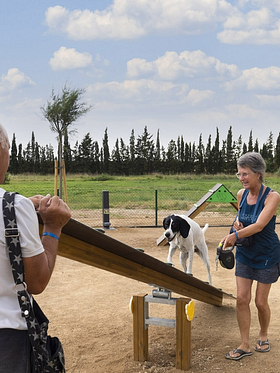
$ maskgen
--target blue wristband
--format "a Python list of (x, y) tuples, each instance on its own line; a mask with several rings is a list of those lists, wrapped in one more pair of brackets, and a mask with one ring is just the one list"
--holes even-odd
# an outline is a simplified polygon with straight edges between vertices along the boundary
[(236, 240), (238, 240), (239, 239), (237, 231), (234, 229), (233, 228), (233, 232), (234, 232), (236, 236)]
[(59, 237), (56, 235), (50, 232), (45, 232), (41, 235), (44, 236), (50, 236), (58, 240), (59, 240)]

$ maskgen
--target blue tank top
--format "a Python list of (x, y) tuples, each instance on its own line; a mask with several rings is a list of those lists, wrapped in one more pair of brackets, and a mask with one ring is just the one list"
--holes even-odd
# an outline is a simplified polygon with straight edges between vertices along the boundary
[[(241, 262), (251, 267), (261, 269), (270, 268), (280, 262), (280, 242), (278, 236), (275, 231), (276, 215), (274, 215), (262, 231), (253, 235), (254, 240), (253, 244), (247, 247), (241, 246), (236, 248), (236, 259)], [(247, 204), (247, 194), (239, 212), (239, 220), (243, 225), (245, 227), (252, 224), (252, 217), (256, 206)], [(256, 221), (263, 208), (266, 197), (271, 189), (267, 187), (259, 202), (256, 213), (255, 220)]]

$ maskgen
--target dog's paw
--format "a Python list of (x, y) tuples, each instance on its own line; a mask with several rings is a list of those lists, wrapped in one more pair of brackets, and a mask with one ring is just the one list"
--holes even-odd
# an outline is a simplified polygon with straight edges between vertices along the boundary
[(174, 264), (171, 262), (166, 261), (168, 262), (164, 263), (170, 266), (174, 267)]

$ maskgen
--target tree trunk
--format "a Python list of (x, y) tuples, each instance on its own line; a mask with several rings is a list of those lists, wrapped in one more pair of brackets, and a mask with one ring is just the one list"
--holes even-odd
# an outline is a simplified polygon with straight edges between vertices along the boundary
[(59, 175), (60, 183), (59, 192), (59, 196), (62, 200), (63, 198), (63, 187), (62, 178), (63, 174), (62, 169), (62, 136), (60, 136), (59, 139)]

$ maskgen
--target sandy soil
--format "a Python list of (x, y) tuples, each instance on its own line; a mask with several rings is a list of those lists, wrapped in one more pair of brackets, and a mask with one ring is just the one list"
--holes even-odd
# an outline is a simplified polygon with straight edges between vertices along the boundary
[[(109, 272), (63, 258), (58, 256), (51, 282), (45, 292), (36, 298), (50, 320), (49, 334), (60, 337), (64, 347), (68, 373), (143, 373), (180, 373), (175, 368), (175, 354), (176, 350), (175, 329), (153, 326), (149, 326), (149, 360), (145, 362), (134, 361), (133, 356), (132, 314), (129, 309), (130, 297), (139, 292), (153, 293), (151, 286)], [(275, 283), (272, 288), (270, 296), (272, 315), (269, 338), (271, 342), (271, 351), (265, 354), (255, 353), (250, 357), (246, 357), (239, 361), (229, 361), (224, 358), (225, 353), (239, 345), (240, 339), (235, 314), (235, 299), (226, 298), (222, 307), (213, 306), (195, 300), (195, 314), (192, 324), (192, 362), (189, 372), (223, 372), (231, 373), (239, 371), (244, 373), (279, 372), (279, 355), (280, 339), (279, 335), (280, 325), (279, 284)], [(122, 228), (106, 231), (106, 234), (133, 247), (145, 249), (145, 253), (166, 262), (168, 247), (157, 246), (156, 241), (164, 231), (160, 228)], [(212, 268), (213, 285), (235, 295), (236, 291), (234, 271), (220, 268), (216, 271), (215, 262), (216, 248), (220, 239), (228, 232), (228, 228), (210, 228), (206, 231), (206, 236)], [(166, 305), (150, 305), (150, 316), (174, 319), (175, 307)], [(256, 309), (252, 300), (251, 348), (253, 349), (258, 336), (258, 323)], [(193, 268), (194, 276), (207, 282), (207, 272), (201, 260), (196, 256)], [(175, 267), (180, 268), (177, 252), (174, 256)], [(173, 297), (180, 296), (173, 293)]]

